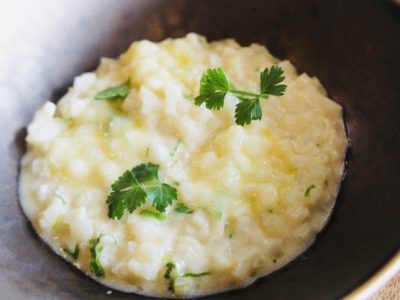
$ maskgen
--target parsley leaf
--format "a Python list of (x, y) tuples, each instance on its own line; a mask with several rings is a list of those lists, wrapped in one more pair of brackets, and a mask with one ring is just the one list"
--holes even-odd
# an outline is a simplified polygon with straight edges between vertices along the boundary
[(155, 164), (149, 163), (145, 164), (141, 164), (132, 169), (132, 175), (136, 177), (138, 182), (143, 182), (153, 180), (158, 180), (158, 174), (159, 166)]
[(304, 194), (305, 197), (309, 197), (310, 194), (312, 190), (316, 188), (317, 187), (313, 184), (309, 186), (306, 190)]
[(185, 214), (192, 214), (194, 211), (185, 205), (184, 203), (180, 202), (178, 203), (177, 203), (174, 210), (176, 211), (174, 212)]
[(177, 198), (177, 190), (173, 187), (165, 183), (160, 182), (158, 175), (159, 166), (151, 163), (141, 164), (123, 173), (116, 182), (113, 183), (112, 187), (112, 191), (109, 195), (106, 202), (108, 205), (108, 217), (112, 219), (121, 219), (124, 213), (125, 209), (132, 213), (137, 208), (146, 202), (146, 198), (150, 203), (150, 204), (160, 212), (164, 212), (166, 207), (172, 204)]
[(207, 108), (217, 110), (221, 109), (224, 105), (224, 100), (227, 93), (234, 94), (241, 101), (236, 105), (235, 114), (235, 120), (236, 124), (243, 126), (251, 123), (252, 120), (261, 120), (262, 116), (261, 106), (259, 100), (262, 99), (268, 99), (269, 95), (282, 96), (285, 91), (287, 86), (283, 84), (279, 84), (286, 78), (283, 75), (284, 72), (280, 66), (274, 65), (270, 69), (266, 68), (260, 74), (260, 91), (257, 93), (240, 90), (235, 88), (233, 84), (229, 82), (222, 68), (208, 69), (202, 76), (200, 82), (200, 93), (195, 99), (195, 104), (200, 107), (204, 102)]
[(173, 203), (173, 201), (177, 199), (177, 190), (173, 187), (165, 183), (159, 183), (159, 184), (151, 186), (147, 192), (147, 196), (149, 200), (153, 207), (155, 207), (158, 211), (163, 212), (165, 211), (165, 208)]
[(260, 80), (261, 84), (260, 87), (260, 91), (261, 97), (268, 97), (268, 95), (282, 96), (286, 90), (287, 85), (280, 84), (285, 78), (283, 75), (283, 71), (279, 66), (275, 65), (270, 68), (270, 70), (269, 71), (267, 67), (265, 70), (260, 73)]
[(237, 104), (235, 111), (235, 119), (237, 124), (242, 126), (246, 124), (250, 124), (252, 120), (261, 120), (262, 114), (260, 103), (258, 98), (251, 98), (253, 99), (249, 99), (243, 100)]
[(112, 191), (109, 195), (106, 202), (108, 205), (108, 217), (114, 219), (121, 219), (123, 215), (125, 208), (131, 213), (137, 208), (144, 204), (146, 199), (146, 193), (133, 172), (134, 172), (134, 168), (133, 170), (124, 172), (122, 176), (112, 185)]
[(130, 80), (126, 81), (128, 82), (123, 83), (123, 84), (108, 88), (96, 94), (95, 97), (96, 100), (124, 100), (128, 95), (130, 91)]
[(99, 258), (103, 250), (103, 246), (100, 243), (101, 235), (97, 238), (92, 239), (89, 241), (90, 261), (90, 271), (100, 278), (104, 278), (105, 276), (105, 272), (99, 260)]
[(69, 256), (75, 260), (77, 260), (79, 256), (80, 252), (80, 250), (78, 244), (75, 247), (75, 248), (73, 252), (65, 248), (63, 248), (63, 251), (69, 255)]
[(195, 98), (195, 104), (199, 106), (205, 102), (207, 108), (211, 109), (218, 110), (222, 108), (224, 104), (224, 100), (226, 93), (230, 91), (231, 87), (225, 74), (222, 68), (217, 68), (213, 69), (208, 69), (202, 76), (200, 83), (200, 95)]

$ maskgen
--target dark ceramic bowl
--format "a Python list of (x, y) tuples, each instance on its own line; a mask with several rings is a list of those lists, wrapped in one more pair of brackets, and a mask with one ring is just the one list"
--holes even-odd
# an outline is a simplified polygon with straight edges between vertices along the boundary
[[(0, 1), (0, 137), (0, 299), (141, 299), (142, 297), (113, 291), (109, 296), (108, 289), (89, 279), (52, 253), (33, 231), (18, 204), (17, 185), (20, 159), (24, 151), (25, 128), (30, 121), (35, 110), (47, 99), (57, 101), (71, 83), (73, 77), (95, 67), (102, 56), (116, 57), (133, 41), (145, 38), (153, 40), (181, 36), (191, 31), (200, 33), (212, 40), (233, 37), (244, 45), (254, 42), (265, 44), (277, 57), (289, 59), (302, 71), (320, 78), (333, 99), (344, 106), (351, 146), (348, 156), (347, 175), (330, 222), (309, 250), (288, 266), (244, 289), (207, 297), (211, 299), (334, 299), (348, 294), (364, 296), (376, 288), (390, 274), (400, 267), (400, 257), (394, 258), (399, 249), (400, 237), (400, 9), (394, 2), (373, 0), (316, 0), (204, 1), (154, 0), (126, 1), (99, 0), (17, 1)], [(386, 264), (386, 268), (361, 288), (358, 288)]]

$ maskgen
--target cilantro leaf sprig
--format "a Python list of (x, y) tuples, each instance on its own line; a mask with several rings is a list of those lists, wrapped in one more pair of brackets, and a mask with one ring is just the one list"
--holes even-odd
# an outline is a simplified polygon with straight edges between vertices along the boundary
[(228, 79), (223, 69), (221, 68), (209, 69), (202, 75), (200, 83), (200, 93), (195, 99), (195, 103), (198, 107), (204, 103), (207, 108), (213, 110), (220, 110), (224, 105), (224, 100), (227, 93), (234, 94), (241, 101), (236, 105), (235, 114), (235, 120), (236, 124), (243, 126), (251, 123), (252, 120), (261, 120), (262, 116), (262, 112), (260, 104), (260, 99), (268, 99), (269, 95), (279, 96), (283, 95), (287, 87), (286, 85), (281, 84), (284, 80), (283, 71), (281, 67), (277, 65), (273, 65), (270, 69), (266, 68), (260, 74), (260, 89), (258, 93), (240, 90), (235, 88), (235, 87)]
[(106, 202), (108, 205), (108, 217), (112, 219), (121, 219), (126, 209), (130, 214), (137, 208), (144, 204), (146, 200), (157, 210), (162, 213), (165, 211), (166, 207), (170, 205), (177, 200), (177, 189), (159, 180), (158, 175), (159, 166), (151, 163), (146, 164), (141, 164), (123, 173), (121, 177), (112, 185), (112, 191), (109, 195)]

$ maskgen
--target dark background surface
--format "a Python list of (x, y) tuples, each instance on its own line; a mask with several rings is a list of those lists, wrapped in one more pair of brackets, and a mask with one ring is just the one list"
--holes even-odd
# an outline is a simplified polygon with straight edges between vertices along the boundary
[(0, 253), (0, 299), (118, 299), (122, 298), (137, 299), (142, 298), (113, 291), (111, 296), (106, 295), (107, 289), (87, 278), (52, 253), (37, 237), (18, 206), (17, 186), (18, 164), (24, 150), (25, 127), (30, 122), (35, 110), (47, 99), (55, 101), (64, 93), (74, 77), (85, 71), (94, 69), (102, 56), (115, 57), (126, 49), (132, 41), (144, 38), (158, 40), (168, 37), (178, 37), (192, 31), (205, 35), (211, 40), (233, 37), (244, 45), (254, 42), (265, 44), (278, 58), (289, 59), (302, 71), (320, 78), (333, 99), (344, 106), (351, 147), (348, 156), (348, 171), (331, 220), (312, 247), (292, 264), (244, 289), (213, 296), (208, 299), (333, 299), (344, 295), (356, 287), (375, 272), (399, 249), (400, 243), (400, 116), (400, 9), (393, 2), (368, 0), (242, 1), (162, 1), (150, 0), (128, 1), (94, 0), (52, 1), (0, 1)]

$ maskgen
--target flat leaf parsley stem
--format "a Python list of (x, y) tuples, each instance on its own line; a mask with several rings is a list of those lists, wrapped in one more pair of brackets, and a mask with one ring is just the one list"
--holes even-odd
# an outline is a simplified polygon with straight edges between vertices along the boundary
[(245, 96), (256, 97), (261, 97), (259, 96), (261, 95), (250, 92), (243, 91), (235, 89), (231, 89), (230, 91), (229, 89), (229, 92), (237, 95)]

